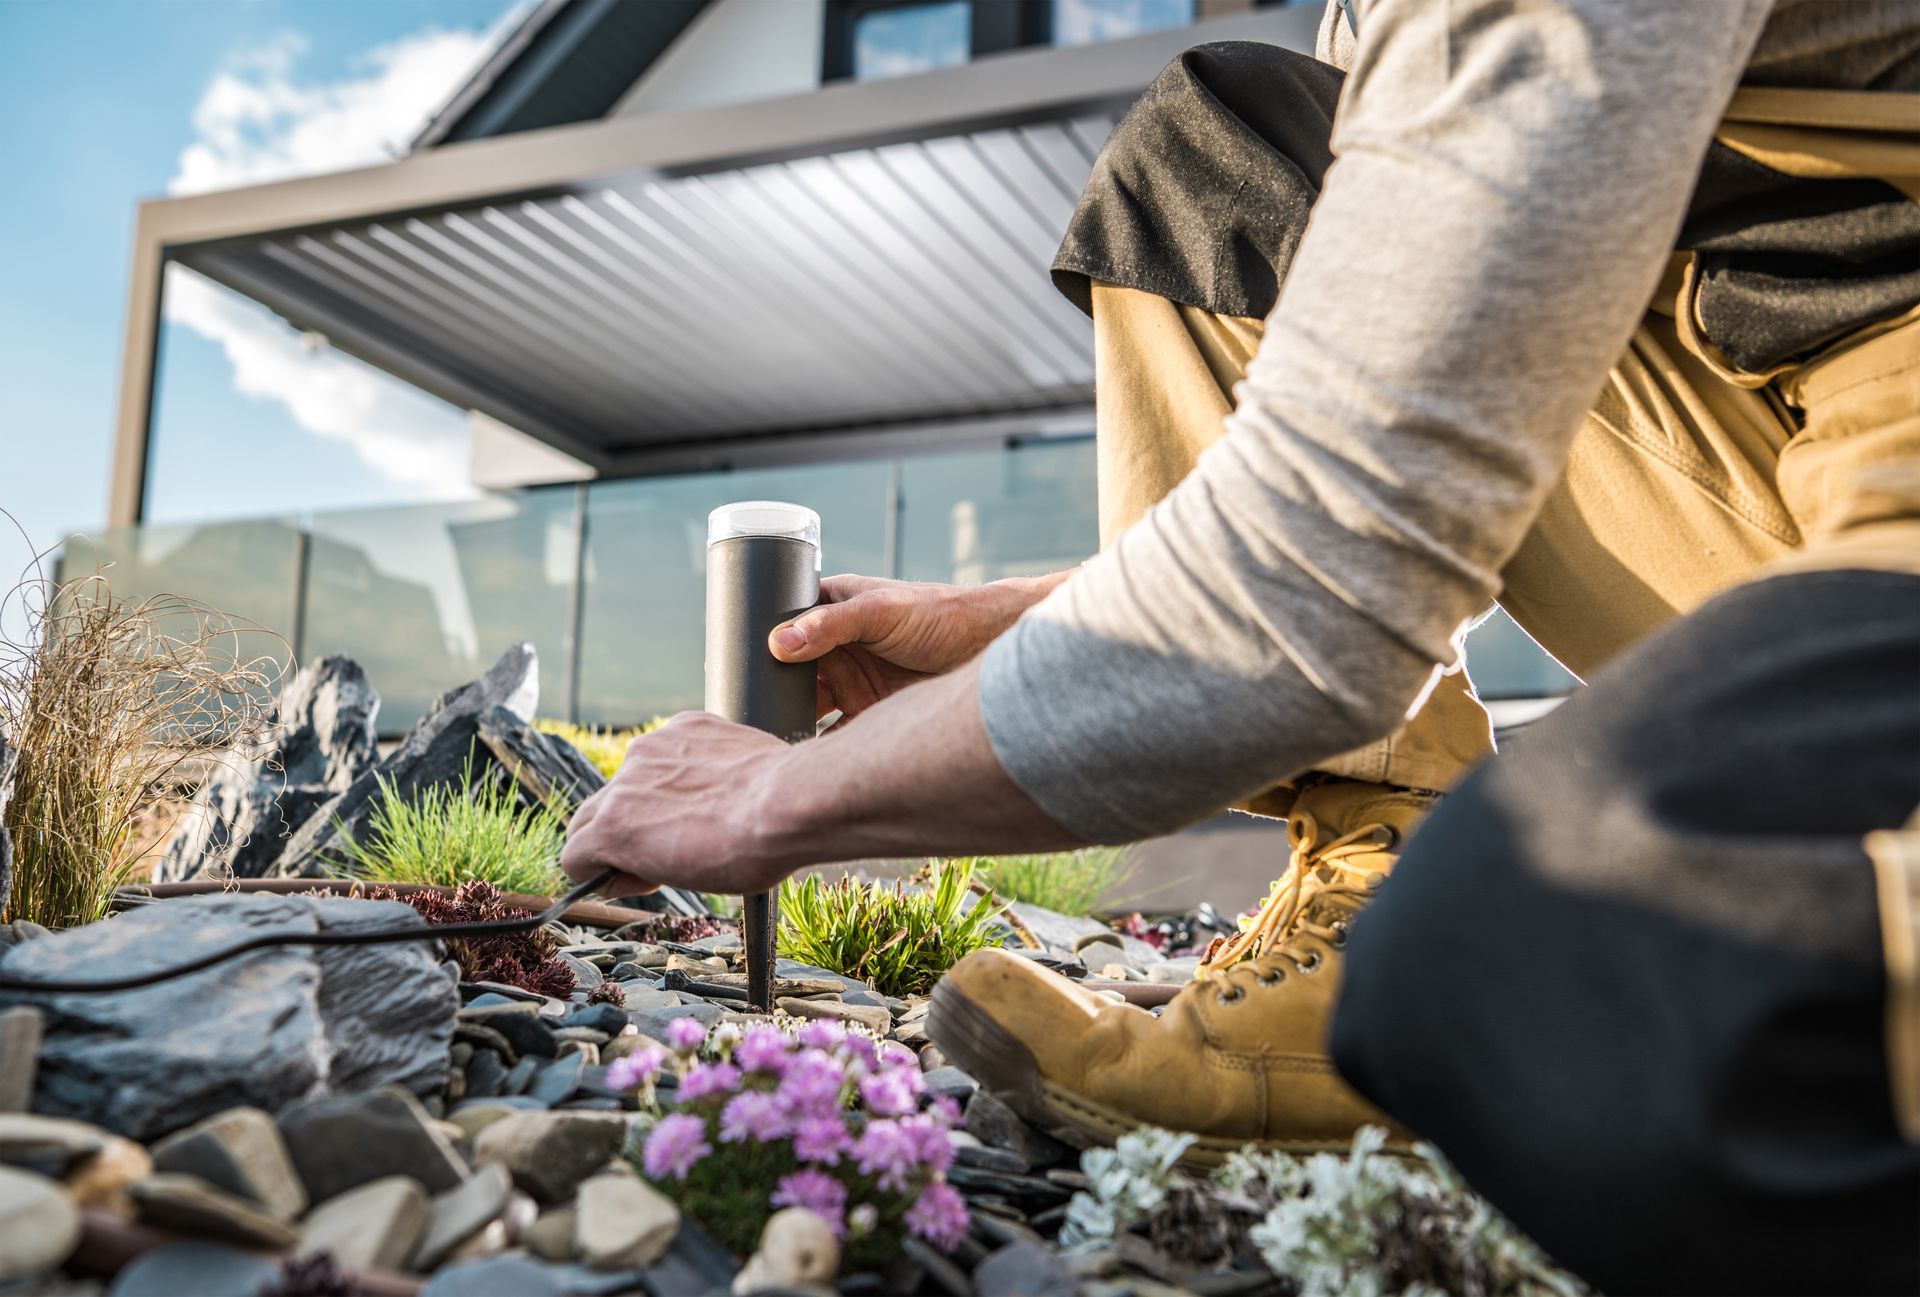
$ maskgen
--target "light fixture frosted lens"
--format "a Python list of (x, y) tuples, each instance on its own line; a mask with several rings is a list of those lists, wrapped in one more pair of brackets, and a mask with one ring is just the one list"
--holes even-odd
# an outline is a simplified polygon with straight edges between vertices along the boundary
[(795, 504), (773, 501), (740, 501), (721, 506), (709, 513), (707, 545), (742, 537), (771, 537), (803, 541), (818, 550), (820, 545), (821, 525), (819, 516), (811, 509)]

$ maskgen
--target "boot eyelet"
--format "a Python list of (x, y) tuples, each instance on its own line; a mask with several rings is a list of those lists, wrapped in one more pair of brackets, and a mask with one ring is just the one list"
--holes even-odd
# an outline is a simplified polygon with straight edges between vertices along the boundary
[(1263, 987), (1272, 987), (1285, 980), (1285, 971), (1281, 969), (1274, 969), (1269, 973), (1260, 973), (1255, 980)]
[(1319, 970), (1323, 962), (1323, 958), (1319, 951), (1314, 951), (1309, 954), (1308, 958), (1298, 964), (1299, 971), (1304, 975), (1310, 975)]
[(1337, 950), (1344, 949), (1347, 943), (1350, 927), (1346, 921), (1340, 920), (1329, 925), (1332, 935), (1330, 943)]
[(1217, 996), (1218, 1002), (1223, 1005), (1230, 1005), (1244, 998), (1245, 992), (1237, 987), (1232, 987), (1220, 992)]

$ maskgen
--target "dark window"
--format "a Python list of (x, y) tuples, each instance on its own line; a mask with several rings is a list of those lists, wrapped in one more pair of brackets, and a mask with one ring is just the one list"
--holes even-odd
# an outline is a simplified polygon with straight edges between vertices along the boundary
[(953, 67), (984, 55), (1048, 42), (1051, 0), (827, 0), (822, 80), (870, 80)]
[(1055, 45), (1078, 45), (1131, 36), (1154, 30), (1191, 24), (1195, 18), (1195, 0), (1051, 0), (1051, 39)]
[(968, 0), (943, 0), (937, 3), (921, 3), (870, 10), (858, 16), (853, 23), (852, 75), (855, 80), (866, 81), (925, 72), (967, 63), (971, 53), (971, 5)]

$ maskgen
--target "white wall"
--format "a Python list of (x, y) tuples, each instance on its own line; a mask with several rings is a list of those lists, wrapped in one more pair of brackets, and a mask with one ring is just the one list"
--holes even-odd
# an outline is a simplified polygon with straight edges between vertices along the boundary
[(615, 106), (609, 117), (674, 111), (808, 91), (820, 85), (825, 0), (717, 0), (694, 21)]

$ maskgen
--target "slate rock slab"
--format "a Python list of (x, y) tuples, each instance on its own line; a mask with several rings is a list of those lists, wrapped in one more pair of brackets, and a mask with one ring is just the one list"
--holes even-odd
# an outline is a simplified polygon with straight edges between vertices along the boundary
[(620, 1114), (574, 1111), (563, 1112), (523, 1111), (486, 1127), (474, 1140), (473, 1151), (477, 1163), (496, 1163), (508, 1169), (516, 1185), (546, 1204), (566, 1201), (585, 1177), (601, 1169), (620, 1152), (628, 1137), (629, 1122)]
[(484, 748), (476, 755), (478, 717), (499, 706), (524, 721), (531, 721), (538, 701), (537, 657), (532, 644), (523, 643), (510, 648), (481, 678), (443, 694), (391, 755), (355, 779), (351, 785), (317, 809), (288, 841), (271, 871), (275, 877), (320, 877), (343, 838), (360, 839), (388, 784), (402, 799), (411, 799), (430, 787), (461, 781), (470, 759), (489, 764)]
[(286, 1247), (298, 1237), (295, 1230), (261, 1211), (256, 1204), (186, 1174), (158, 1173), (131, 1186), (142, 1220), (186, 1233), (210, 1235), (244, 1245), (271, 1248)]
[(160, 1247), (137, 1258), (115, 1278), (110, 1297), (179, 1297), (188, 1292), (198, 1297), (257, 1297), (278, 1275), (278, 1266), (260, 1256), (211, 1243), (194, 1241)]
[(235, 756), (198, 788), (153, 876), (156, 882), (182, 881), (216, 869), (244, 878), (264, 877), (275, 864), (290, 834), (302, 827), (320, 807), (344, 791), (371, 768), (376, 760), (375, 725), (381, 700), (360, 666), (347, 657), (331, 655), (305, 665), (282, 690), (274, 732), (251, 753)]
[(279, 1114), (278, 1123), (289, 1154), (313, 1201), (320, 1203), (372, 1181), (395, 1175), (411, 1177), (433, 1194), (458, 1187), (468, 1175), (458, 1152), (412, 1095), (395, 1087), (370, 1094), (316, 1098), (288, 1107)]
[(309, 1204), (308, 1194), (293, 1165), (281, 1133), (269, 1115), (254, 1107), (236, 1107), (163, 1139), (151, 1151), (158, 1171), (193, 1175), (221, 1189), (253, 1202), (277, 1220), (290, 1221), (300, 1216)]
[[(392, 1083), (422, 1093), (444, 1085), (457, 998), (431, 941), (347, 947), (280, 946), (257, 951), (185, 977), (111, 994), (0, 992), (0, 1005), (33, 1004), (46, 1016), (33, 1105), (38, 1113), (81, 1118), (145, 1143), (229, 1107), (248, 1105), (271, 1111), (311, 1095), (369, 1090)], [(220, 894), (171, 900), (15, 946), (0, 957), (0, 969), (11, 978), (94, 978), (154, 971), (269, 931), (311, 933), (425, 925), (406, 904), (328, 897)]]

